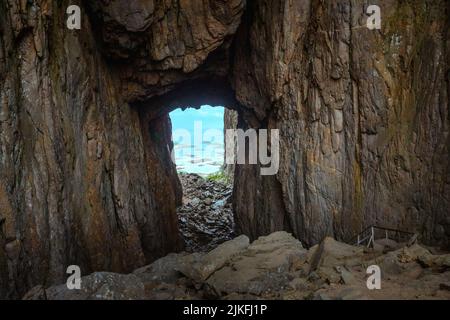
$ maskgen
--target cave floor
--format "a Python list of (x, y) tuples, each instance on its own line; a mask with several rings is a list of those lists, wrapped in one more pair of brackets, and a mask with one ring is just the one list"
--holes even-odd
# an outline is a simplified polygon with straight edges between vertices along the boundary
[[(25, 295), (24, 299), (148, 299), (152, 300), (171, 299), (189, 300), (194, 299), (244, 299), (321, 300), (424, 299), (450, 299), (450, 254), (439, 254), (430, 248), (417, 244), (406, 246), (396, 243), (397, 248), (379, 243), (378, 249), (353, 246), (328, 238), (306, 250), (299, 241), (286, 232), (280, 231), (257, 239), (251, 243), (245, 235), (226, 241), (207, 253), (172, 253), (129, 274), (120, 274), (108, 272), (96, 272), (83, 277), (81, 290), (68, 290), (66, 284), (46, 288), (38, 285)], [(379, 279), (372, 282), (368, 270), (375, 265), (380, 269)], [(367, 283), (376, 284), (378, 280), (379, 287), (372, 287)]]

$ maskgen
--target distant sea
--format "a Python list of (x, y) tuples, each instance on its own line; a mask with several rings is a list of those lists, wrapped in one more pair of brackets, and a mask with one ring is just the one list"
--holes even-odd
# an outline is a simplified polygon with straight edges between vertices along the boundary
[(184, 111), (177, 109), (170, 113), (170, 117), (172, 122), (172, 135), (174, 143), (174, 156), (178, 172), (183, 172), (196, 173), (203, 176), (219, 171), (224, 162), (224, 107), (213, 107), (205, 105), (198, 109), (189, 108)]

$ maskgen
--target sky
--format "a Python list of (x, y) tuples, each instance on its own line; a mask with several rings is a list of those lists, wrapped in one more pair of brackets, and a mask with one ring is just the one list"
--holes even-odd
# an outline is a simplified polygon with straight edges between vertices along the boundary
[(207, 175), (219, 171), (223, 164), (224, 142), (223, 144), (224, 114), (224, 107), (213, 107), (205, 105), (199, 109), (189, 108), (184, 111), (177, 109), (170, 113), (170, 117), (172, 122), (172, 132), (174, 144), (175, 158), (178, 171), (185, 172), (196, 173), (202, 175)]

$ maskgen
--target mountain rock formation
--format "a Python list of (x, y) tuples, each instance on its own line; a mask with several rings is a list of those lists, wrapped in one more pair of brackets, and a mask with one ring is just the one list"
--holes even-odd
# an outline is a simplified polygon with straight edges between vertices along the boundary
[[(426, 243), (449, 246), (450, 232), (449, 44), (450, 4), (445, 0), (404, 0), (372, 1), (381, 7), (382, 30), (366, 29), (367, 1), (357, 0), (261, 0), (255, 1), (233, 0), (125, 0), (84, 1), (80, 0), (1, 0), (0, 5), (0, 297), (19, 297), (36, 284), (48, 285), (65, 282), (67, 265), (80, 265), (83, 275), (96, 271), (129, 272), (183, 246), (178, 229), (176, 208), (181, 202), (181, 186), (170, 158), (171, 128), (168, 112), (176, 107), (220, 104), (239, 112), (238, 127), (280, 129), (280, 171), (274, 176), (260, 176), (256, 165), (237, 165), (235, 169), (233, 204), (237, 231), (254, 239), (278, 230), (287, 230), (308, 247), (320, 242), (327, 234), (343, 241), (371, 223), (418, 232)], [(81, 7), (81, 30), (69, 30), (66, 26), (68, 5)]]

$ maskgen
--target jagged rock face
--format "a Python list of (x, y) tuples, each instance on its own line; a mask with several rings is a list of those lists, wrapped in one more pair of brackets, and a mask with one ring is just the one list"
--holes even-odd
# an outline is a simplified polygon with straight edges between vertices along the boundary
[(445, 1), (376, 1), (381, 5), (382, 28), (379, 32), (366, 29), (365, 1), (338, 0), (334, 1), (260, 1), (251, 4), (237, 34), (232, 74), (237, 99), (254, 112), (266, 127), (280, 129), (281, 165), (276, 178), (262, 178), (255, 168), (238, 166), (235, 183), (235, 199), (236, 223), (241, 232), (253, 236), (279, 229), (288, 229), (308, 245), (316, 244), (325, 235), (332, 235), (340, 239), (349, 238), (364, 227), (373, 224), (420, 232), (427, 241), (448, 245), (450, 231), (449, 116), (449, 3)]
[[(152, 119), (143, 108), (131, 108), (130, 101), (144, 98), (149, 90), (154, 94), (164, 92), (166, 86), (176, 83), (203, 62), (211, 51), (219, 47), (227, 36), (237, 28), (243, 7), (241, 1), (225, 3), (218, 1), (203, 2), (153, 1), (96, 1), (91, 16), (87, 16), (88, 8), (78, 1), (23, 1), (7, 0), (0, 3), (0, 147), (0, 228), (0, 297), (22, 295), (24, 290), (37, 283), (54, 283), (64, 281), (66, 267), (71, 264), (80, 265), (83, 273), (99, 270), (128, 271), (165, 254), (182, 248), (175, 209), (181, 198), (181, 189), (168, 151), (171, 129), (167, 114)], [(66, 9), (71, 4), (79, 4), (82, 10), (82, 29), (71, 31), (66, 28)], [(101, 34), (93, 32), (94, 28), (105, 28)], [(141, 39), (143, 43), (133, 43), (133, 36)], [(104, 36), (103, 47), (98, 40), (99, 34)], [(159, 75), (156, 83), (152, 83), (154, 75)], [(140, 11), (138, 16), (129, 13)], [(146, 51), (144, 59), (139, 55)]]
[[(5, 0), (0, 2), (0, 297), (18, 297), (34, 285), (64, 282), (66, 266), (80, 264), (84, 275), (96, 270), (129, 271), (166, 253), (182, 249), (175, 210), (181, 199), (180, 185), (170, 158), (170, 123), (166, 113), (175, 106), (208, 104), (211, 100), (239, 111), (238, 127), (280, 128), (281, 165), (277, 176), (261, 177), (257, 166), (237, 166), (235, 170), (234, 202), (237, 228), (252, 238), (277, 230), (286, 229), (310, 246), (329, 234), (341, 239), (372, 223), (419, 231), (428, 242), (448, 244), (450, 195), (449, 146), (448, 4), (443, 1), (382, 1), (383, 29), (379, 32), (365, 29), (365, 7), (357, 0), (314, 1), (253, 1), (246, 5), (244, 0), (176, 1), (61, 1), (51, 0), (31, 1)], [(66, 29), (66, 7), (77, 3), (82, 8), (82, 30)]]
[[(234, 110), (229, 109), (225, 109), (224, 112), (224, 128), (225, 132), (229, 129), (234, 129), (238, 128), (238, 113)], [(224, 153), (224, 172), (228, 179), (232, 182), (234, 181), (234, 174), (235, 168), (234, 164), (226, 163), (226, 153)], [(224, 136), (224, 141), (225, 149), (230, 147), (226, 145), (228, 144), (226, 137), (226, 133)], [(234, 146), (233, 144), (234, 150), (235, 153), (236, 151), (236, 137), (233, 138)]]
[[(93, 18), (99, 26), (97, 30), (104, 46), (104, 53), (116, 62), (115, 68), (122, 82), (122, 93), (128, 100), (144, 100), (153, 95), (158, 95), (173, 88), (174, 85), (186, 80), (199, 79), (206, 76), (227, 74), (227, 58), (231, 37), (235, 32), (239, 25), (245, 1), (241, 0), (208, 0), (179, 1), (151, 0), (145, 1), (134, 0), (130, 1), (89, 1), (88, 4), (93, 13)], [(208, 57), (208, 63), (203, 64)]]

